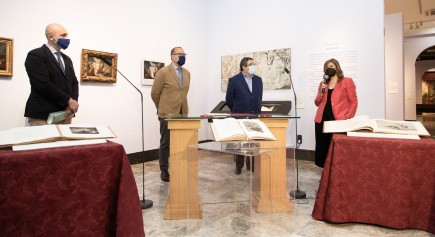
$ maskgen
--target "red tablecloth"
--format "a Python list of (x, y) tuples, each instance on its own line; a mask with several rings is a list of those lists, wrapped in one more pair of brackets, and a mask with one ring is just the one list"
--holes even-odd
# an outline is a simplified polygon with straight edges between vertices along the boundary
[(123, 146), (112, 142), (103, 144), (22, 151), (0, 150), (0, 236), (144, 236), (142, 213), (137, 189), (131, 167), (125, 152)]
[(351, 222), (367, 223), (400, 229), (421, 229), (435, 234), (435, 140), (426, 137), (420, 140), (390, 139), (349, 137), (342, 134), (334, 134), (323, 172), (312, 216), (318, 220), (325, 220), (338, 223)]

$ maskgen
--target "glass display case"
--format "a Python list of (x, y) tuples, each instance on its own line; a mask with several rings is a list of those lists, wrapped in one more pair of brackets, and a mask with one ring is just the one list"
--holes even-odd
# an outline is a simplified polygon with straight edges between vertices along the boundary
[[(292, 209), (287, 190), (295, 189), (294, 149), (280, 146), (268, 141), (238, 141), (236, 142), (211, 142), (189, 145), (183, 157), (176, 165), (184, 168), (178, 177), (171, 177), (171, 182), (178, 182), (179, 188), (170, 191), (178, 196), (169, 197), (177, 201), (179, 205), (167, 209), (178, 212), (172, 216), (185, 216), (178, 219), (200, 219), (207, 215), (219, 216), (219, 218), (232, 215), (240, 215), (249, 218), (263, 212), (286, 212)], [(245, 166), (240, 175), (235, 175), (235, 155), (242, 155), (250, 161), (251, 166), (249, 171)], [(218, 205), (220, 212), (210, 213), (212, 209), (216, 210)], [(180, 181), (186, 178), (185, 185)]]

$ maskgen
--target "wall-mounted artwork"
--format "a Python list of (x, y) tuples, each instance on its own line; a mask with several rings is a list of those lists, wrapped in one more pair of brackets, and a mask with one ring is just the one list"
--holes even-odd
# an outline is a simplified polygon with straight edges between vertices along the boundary
[(117, 74), (116, 68), (117, 66), (117, 57), (118, 57), (116, 53), (112, 53), (90, 50), (86, 49), (82, 49), (81, 62), (81, 81), (101, 82), (114, 83), (116, 82)]
[(254, 59), (256, 66), (255, 72), (254, 74), (261, 77), (263, 81), (263, 90), (270, 90), (291, 89), (291, 85), (290, 81), (291, 73), (286, 73), (286, 68), (291, 72), (291, 48), (286, 48), (284, 49), (280, 49), (265, 51), (255, 52), (225, 56), (221, 56), (221, 91), (227, 91), (228, 79), (240, 72), (240, 62), (243, 57), (250, 57)]
[(423, 80), (422, 83), (422, 104), (435, 104), (435, 80)]
[(12, 76), (13, 74), (13, 39), (5, 38), (0, 37), (0, 76)]
[(142, 85), (152, 85), (156, 75), (157, 71), (165, 66), (164, 63), (151, 61), (143, 60), (142, 63)]

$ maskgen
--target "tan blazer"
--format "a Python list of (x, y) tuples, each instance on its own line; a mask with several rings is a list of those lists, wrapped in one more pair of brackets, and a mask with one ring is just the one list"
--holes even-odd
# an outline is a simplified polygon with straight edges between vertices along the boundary
[(158, 71), (154, 80), (151, 92), (151, 97), (156, 107), (157, 111), (158, 117), (162, 118), (169, 114), (180, 114), (181, 110), (183, 114), (188, 114), (188, 105), (187, 96), (190, 84), (190, 73), (187, 69), (183, 68), (182, 69), (183, 80), (182, 87), (181, 89), (177, 74), (172, 63), (169, 64), (169, 65), (162, 68)]

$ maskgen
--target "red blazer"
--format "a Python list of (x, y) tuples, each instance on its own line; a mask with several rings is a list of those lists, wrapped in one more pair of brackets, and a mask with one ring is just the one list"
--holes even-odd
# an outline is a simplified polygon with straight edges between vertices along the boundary
[[(343, 120), (348, 119), (354, 117), (357, 109), (358, 103), (355, 84), (351, 78), (344, 77), (341, 81), (336, 83), (331, 99), (333, 113), (336, 120)], [(315, 123), (322, 123), (322, 117), (328, 94), (329, 84), (326, 88), (323, 97), (321, 97), (321, 89), (323, 81), (319, 83), (318, 92), (314, 102), (318, 107), (315, 118)]]

